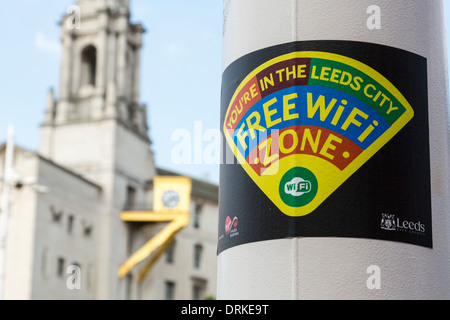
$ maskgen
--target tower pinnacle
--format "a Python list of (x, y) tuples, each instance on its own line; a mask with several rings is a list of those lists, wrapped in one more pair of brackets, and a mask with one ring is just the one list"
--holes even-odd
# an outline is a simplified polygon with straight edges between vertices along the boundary
[(130, 23), (129, 0), (77, 0), (76, 4), (79, 8), (79, 27), (71, 28), (70, 19), (74, 19), (69, 13), (64, 16), (61, 23), (62, 31), (62, 45), (59, 96), (55, 103), (54, 111), (48, 113), (43, 126), (61, 125), (72, 122), (91, 121), (114, 118), (145, 139), (148, 139), (147, 134), (146, 106), (139, 103), (140, 63), (140, 51), (142, 44), (142, 34), (146, 30), (139, 24)]

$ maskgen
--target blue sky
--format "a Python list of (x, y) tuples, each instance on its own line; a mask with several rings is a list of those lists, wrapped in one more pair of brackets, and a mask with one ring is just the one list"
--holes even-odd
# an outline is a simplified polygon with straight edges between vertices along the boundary
[[(194, 159), (194, 146), (207, 147), (211, 142), (207, 140), (208, 132), (219, 129), (220, 92), (222, 68), (222, 0), (132, 0), (132, 21), (143, 23), (148, 32), (144, 35), (144, 45), (141, 58), (141, 102), (147, 104), (148, 117), (150, 129), (149, 133), (153, 143), (157, 166), (209, 180), (218, 184), (218, 165), (205, 163), (204, 159)], [(68, 7), (73, 4), (75, 0), (0, 0), (0, 144), (6, 139), (7, 126), (11, 124), (16, 128), (16, 144), (31, 150), (39, 150), (39, 126), (43, 119), (48, 89), (52, 87), (58, 90), (60, 50), (58, 23)], [(171, 155), (178, 142), (172, 139), (175, 132), (189, 132), (192, 140), (191, 165), (175, 163)], [(445, 0), (447, 29), (450, 30), (450, 0)]]
[[(141, 56), (141, 102), (146, 104), (153, 149), (155, 153), (157, 166), (213, 181), (218, 183), (218, 166), (206, 163), (187, 165), (173, 163), (171, 155), (173, 147), (177, 145), (179, 141), (172, 141), (172, 133), (179, 129), (192, 133), (192, 147), (194, 143), (194, 124), (201, 120), (201, 132), (195, 138), (202, 143), (202, 134), (219, 126), (220, 91), (222, 67), (222, 0), (200, 0), (191, 1), (181, 0), (131, 0), (132, 22), (142, 23), (147, 31), (144, 35), (144, 44)], [(0, 0), (0, 142), (6, 141), (7, 126), (11, 124), (15, 126), (15, 140), (18, 145), (33, 150), (39, 150), (39, 126), (42, 121), (49, 87), (58, 88), (60, 52), (59, 36), (60, 30), (58, 23), (68, 7), (76, 0)]]

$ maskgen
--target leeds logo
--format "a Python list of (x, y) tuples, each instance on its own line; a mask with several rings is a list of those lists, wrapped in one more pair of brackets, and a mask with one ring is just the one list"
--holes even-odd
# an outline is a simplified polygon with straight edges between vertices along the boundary
[(425, 225), (420, 221), (411, 221), (403, 220), (396, 218), (394, 214), (390, 214), (382, 213), (380, 228), (386, 230), (393, 230), (414, 233), (423, 235), (425, 232)]
[(395, 217), (395, 215), (391, 214), (382, 213), (381, 224), (381, 229), (388, 230), (396, 230)]

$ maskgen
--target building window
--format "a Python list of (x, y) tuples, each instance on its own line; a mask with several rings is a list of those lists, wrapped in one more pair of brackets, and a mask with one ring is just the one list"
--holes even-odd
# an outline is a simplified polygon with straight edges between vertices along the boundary
[(52, 206), (51, 205), (50, 209), (52, 217), (52, 219), (54, 222), (58, 222), (60, 221), (63, 214), (63, 213), (60, 209), (60, 211), (57, 210)]
[(194, 216), (193, 227), (197, 229), (200, 227), (200, 223), (201, 213), (202, 208), (201, 205), (197, 204), (195, 205)]
[(127, 106), (128, 120), (131, 123), (135, 123), (135, 121), (137, 113), (136, 105), (135, 104), (131, 104)]
[(91, 235), (93, 227), (93, 225), (88, 222), (84, 220), (81, 221), (84, 236), (89, 237)]
[(67, 232), (70, 234), (72, 234), (73, 230), (74, 221), (74, 217), (73, 215), (69, 215), (68, 218)]
[(201, 286), (197, 284), (193, 285), (193, 300), (200, 300), (202, 296), (202, 286)]
[(65, 269), (65, 259), (61, 257), (60, 256), (57, 260), (57, 276), (59, 277), (63, 277)]
[(201, 278), (193, 277), (192, 280), (192, 299), (195, 300), (200, 300), (205, 298), (205, 290), (207, 286), (207, 282), (205, 279)]
[(97, 55), (97, 49), (91, 45), (87, 47), (82, 51), (82, 55), (81, 86), (94, 86), (95, 88), (96, 82), (96, 77)]
[(175, 283), (171, 281), (166, 281), (165, 286), (165, 299), (168, 300), (174, 300), (175, 298)]
[(194, 248), (194, 268), (196, 269), (200, 269), (201, 263), (202, 254), (203, 248), (200, 244), (196, 244)]
[(173, 264), (174, 262), (175, 247), (176, 245), (175, 241), (173, 241), (168, 248), (166, 252), (166, 263), (169, 264)]
[(136, 195), (136, 189), (130, 186), (128, 186), (127, 189), (126, 198), (125, 209), (133, 209), (135, 205)]

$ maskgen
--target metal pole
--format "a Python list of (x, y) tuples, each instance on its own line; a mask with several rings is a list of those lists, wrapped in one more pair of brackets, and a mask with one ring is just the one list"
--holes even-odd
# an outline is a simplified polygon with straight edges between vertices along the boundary
[(0, 300), (4, 300), (5, 288), (6, 258), (7, 242), (8, 221), (10, 197), (10, 191), (11, 187), (10, 182), (12, 166), (13, 166), (14, 148), (14, 127), (9, 125), (8, 130), (8, 135), (7, 139), (5, 157), (3, 177), (3, 183), (1, 207), (0, 219)]
[[(443, 1), (397, 0), (362, 1), (358, 0), (331, 1), (327, 0), (224, 0), (223, 71), (221, 127), (226, 138), (223, 160), (228, 162), (221, 165), (218, 267), (218, 299), (450, 299), (450, 172), (449, 123)], [(343, 147), (348, 138), (359, 145), (361, 153), (353, 158), (356, 149)], [(229, 164), (230, 152), (235, 158), (235, 164)], [(354, 129), (354, 139), (348, 134)]]

